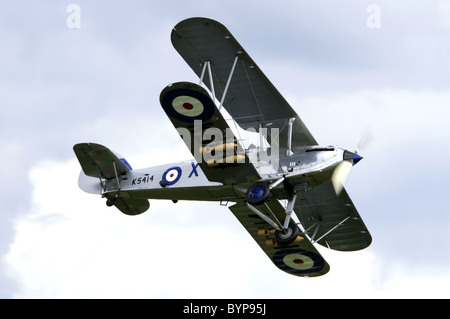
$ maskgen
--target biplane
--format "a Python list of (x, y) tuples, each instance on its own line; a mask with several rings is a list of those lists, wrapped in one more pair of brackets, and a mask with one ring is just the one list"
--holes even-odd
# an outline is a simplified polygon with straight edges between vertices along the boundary
[[(294, 110), (277, 90), (226, 27), (216, 21), (205, 18), (190, 18), (177, 24), (171, 32), (171, 43), (199, 78), (199, 83), (179, 82), (168, 85), (160, 93), (160, 105), (193, 155), (193, 160), (134, 170), (124, 158), (99, 144), (85, 143), (74, 145), (74, 151), (82, 167), (79, 179), (80, 188), (89, 193), (102, 195), (108, 206), (115, 206), (126, 215), (137, 215), (149, 210), (149, 199), (168, 200), (213, 201), (227, 207), (279, 269), (296, 276), (312, 277), (326, 274), (331, 269), (314, 245), (318, 244), (337, 251), (354, 251), (363, 249), (371, 245), (371, 236), (343, 185), (352, 167), (363, 158), (356, 151), (352, 152), (336, 146), (320, 146)], [(257, 142), (249, 143), (241, 136), (241, 132), (256, 137)]]

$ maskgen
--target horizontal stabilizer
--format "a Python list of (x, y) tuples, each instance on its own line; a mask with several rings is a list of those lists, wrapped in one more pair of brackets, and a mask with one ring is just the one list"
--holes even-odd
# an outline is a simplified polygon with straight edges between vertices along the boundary
[(125, 174), (132, 169), (131, 168), (125, 159), (121, 159), (118, 157), (110, 150), (106, 147), (95, 143), (82, 143), (74, 146), (73, 149), (79, 161), (83, 171), (87, 176), (101, 178), (108, 180), (116, 177), (116, 172), (118, 177)]
[(149, 209), (150, 205), (149, 201), (147, 199), (131, 198), (126, 198), (118, 197), (115, 202), (115, 206), (123, 213), (127, 215), (138, 215), (143, 213)]

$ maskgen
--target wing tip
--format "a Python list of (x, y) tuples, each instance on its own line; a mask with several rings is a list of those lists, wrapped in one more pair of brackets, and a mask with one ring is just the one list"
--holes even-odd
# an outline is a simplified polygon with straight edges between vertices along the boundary
[(330, 267), (323, 257), (318, 253), (298, 248), (287, 248), (285, 249), (281, 249), (273, 255), (272, 260), (277, 267), (287, 273), (293, 275), (303, 277), (316, 277), (324, 275), (329, 272)]

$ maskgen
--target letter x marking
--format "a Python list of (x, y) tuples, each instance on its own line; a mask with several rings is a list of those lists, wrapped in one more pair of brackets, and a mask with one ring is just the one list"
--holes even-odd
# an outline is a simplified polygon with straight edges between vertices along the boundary
[(198, 176), (198, 174), (197, 169), (199, 165), (200, 164), (196, 164), (193, 162), (191, 162), (192, 170), (189, 176), (187, 177), (190, 178), (191, 178), (194, 173), (197, 178)]

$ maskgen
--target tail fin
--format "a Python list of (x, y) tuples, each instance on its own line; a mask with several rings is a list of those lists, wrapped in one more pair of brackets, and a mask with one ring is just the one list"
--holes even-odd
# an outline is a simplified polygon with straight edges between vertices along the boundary
[(125, 159), (111, 151), (106, 147), (99, 144), (91, 143), (82, 143), (74, 146), (73, 148), (77, 158), (82, 168), (78, 183), (80, 188), (87, 193), (106, 195), (109, 201), (108, 207), (114, 205), (123, 213), (129, 215), (136, 215), (145, 212), (149, 207), (149, 203), (147, 199), (133, 198), (119, 196), (120, 191), (115, 191), (114, 194), (109, 193), (105, 194), (100, 181), (98, 180), (105, 180), (116, 179), (132, 170), (131, 166)]

